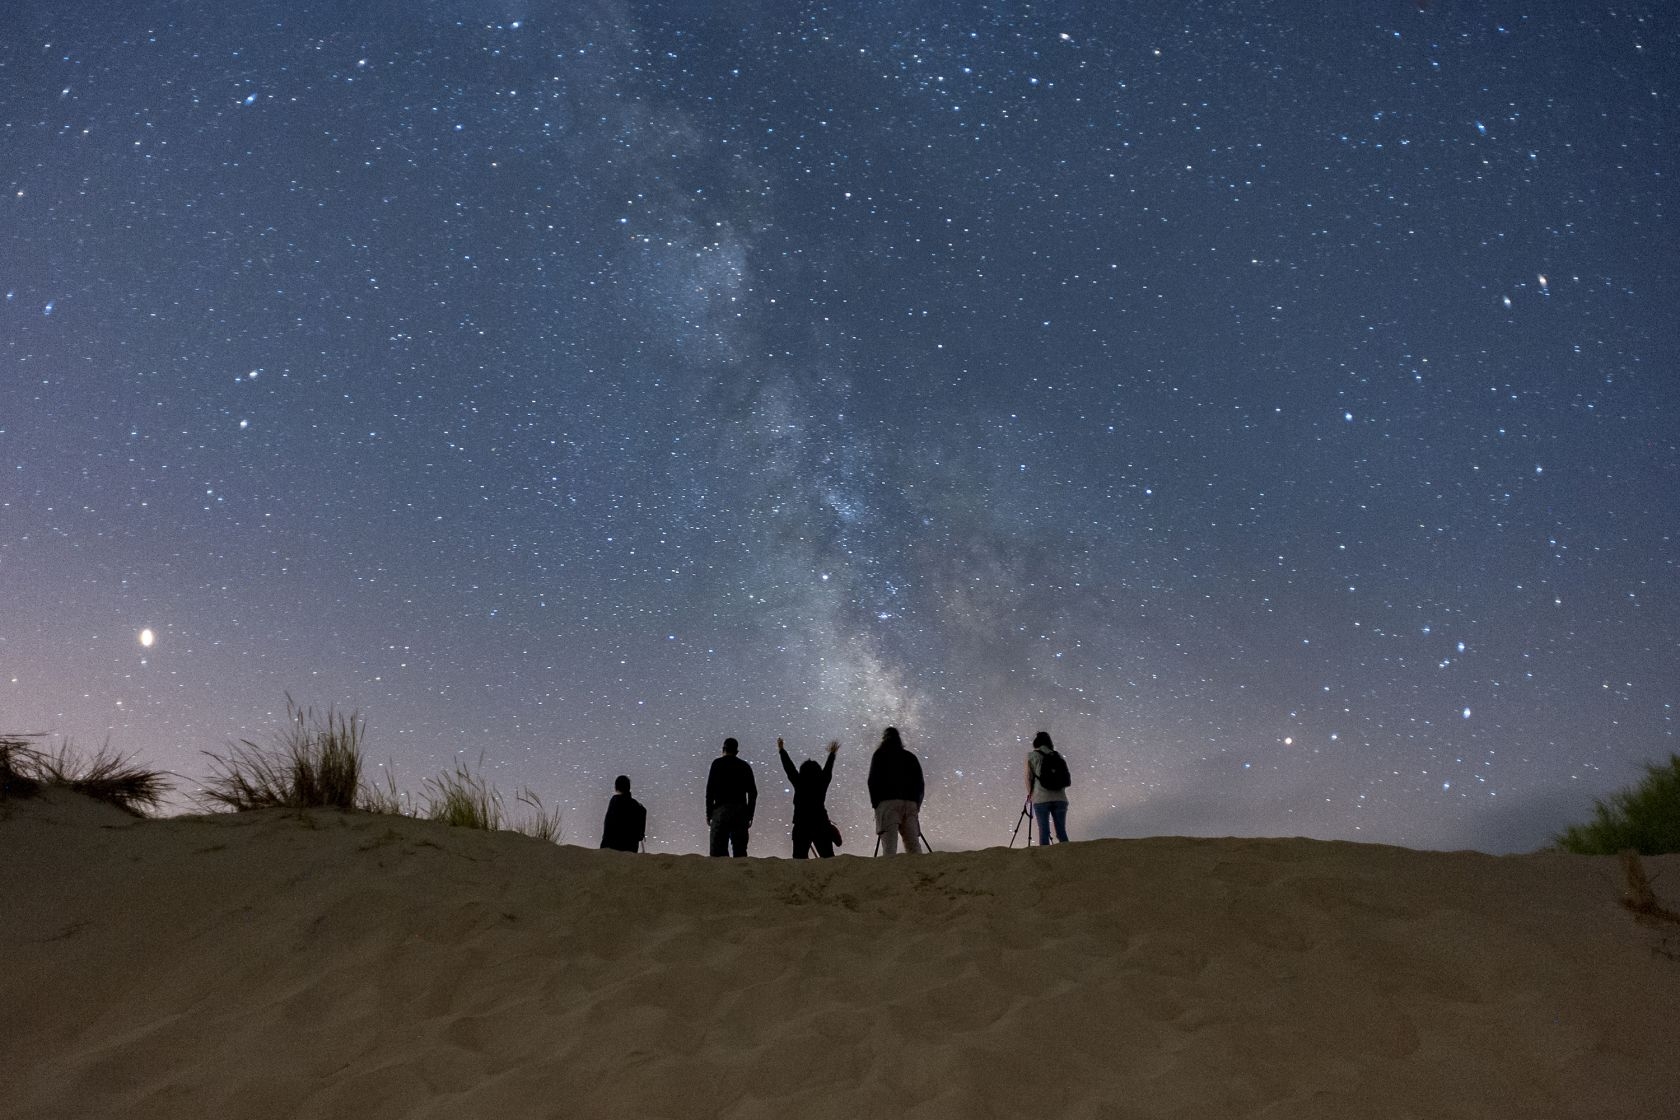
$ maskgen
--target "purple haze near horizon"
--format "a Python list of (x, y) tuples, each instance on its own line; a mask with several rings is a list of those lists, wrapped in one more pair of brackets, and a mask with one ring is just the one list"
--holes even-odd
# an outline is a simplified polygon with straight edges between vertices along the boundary
[(409, 788), (461, 759), (565, 809), (567, 839), (592, 845), (614, 774), (628, 773), (651, 812), (654, 850), (698, 850), (703, 771), (726, 734), (739, 737), (765, 791), (753, 851), (785, 855), (788, 800), (772, 746), (784, 734), (799, 759), (843, 741), (830, 809), (856, 850), (869, 848), (863, 768), (883, 725), (897, 723), (930, 775), (925, 831), (940, 848), (1004, 843), (1021, 807), (1020, 756), (1044, 727), (1072, 759), (1074, 835), (1287, 834), (1502, 851), (1532, 848), (1675, 747), (1677, 607), (1675, 8), (1356, 2), (1329, 19), (1289, 6), (1007, 4), (259, 3), (191, 13), (173, 3), (25, 3), (0, 42), (0, 246), (0, 730), (47, 731), (201, 778), (205, 751), (274, 733), (291, 696), (367, 717), (367, 750)]

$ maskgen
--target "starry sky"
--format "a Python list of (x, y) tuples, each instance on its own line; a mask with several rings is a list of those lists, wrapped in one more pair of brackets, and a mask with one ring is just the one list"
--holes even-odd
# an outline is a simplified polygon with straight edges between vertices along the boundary
[(892, 722), (929, 774), (923, 829), (936, 848), (1004, 844), (1022, 808), (1021, 756), (1043, 727), (1071, 759), (1073, 836), (1308, 835), (1436, 848), (1531, 849), (1675, 749), (1680, 667), (1676, 177), (1677, 16), (1673, 5), (1354, 0), (1349, 3), (503, 2), (18, 2), (0, 25), (0, 727), (110, 747), (181, 775), (183, 795), (209, 772), (203, 752), (276, 732), (287, 701), (365, 716), (367, 752), (409, 790), (460, 759), (564, 809), (567, 840), (594, 845), (614, 774), (628, 773), (650, 813), (650, 850), (703, 851), (702, 775), (725, 735), (739, 737), (763, 789), (753, 852), (786, 855), (790, 798), (773, 752), (779, 734), (799, 759), (842, 741), (829, 808), (853, 851), (868, 851), (867, 753)]

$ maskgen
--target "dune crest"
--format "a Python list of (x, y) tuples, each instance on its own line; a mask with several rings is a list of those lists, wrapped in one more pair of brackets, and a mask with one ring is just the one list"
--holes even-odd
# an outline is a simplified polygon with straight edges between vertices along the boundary
[[(1626, 911), (1617, 860), (1553, 855), (1497, 857), (1289, 839), (1096, 841), (1059, 847), (806, 862), (624, 855), (362, 813), (268, 811), (220, 817), (135, 820), (59, 799), (0, 804), (0, 998), (8, 1053), (0, 1068), (0, 1116), (11, 1117), (1004, 1117), (1660, 1117), (1680, 1099), (1680, 931)], [(1673, 910), (1680, 856), (1644, 860), (1658, 897)]]

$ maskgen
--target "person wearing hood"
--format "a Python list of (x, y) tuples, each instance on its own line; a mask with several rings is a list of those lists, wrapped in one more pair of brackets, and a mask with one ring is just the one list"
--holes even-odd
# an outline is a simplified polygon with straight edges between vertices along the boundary
[(807, 758), (796, 770), (781, 738), (777, 739), (777, 748), (782, 765), (794, 792), (792, 827), (793, 859), (808, 859), (810, 850), (814, 847), (819, 858), (831, 858), (834, 854), (834, 832), (826, 811), (825, 801), (839, 744), (832, 741), (827, 748), (827, 756), (823, 765)]
[(646, 810), (631, 794), (631, 782), (628, 776), (620, 775), (614, 780), (615, 793), (608, 803), (600, 848), (636, 853), (645, 838), (646, 822)]
[(1069, 801), (1066, 790), (1069, 783), (1066, 764), (1056, 752), (1050, 734), (1040, 730), (1033, 739), (1032, 749), (1027, 756), (1025, 776), (1028, 794), (1037, 824), (1040, 846), (1049, 845), (1052, 825), (1058, 842), (1067, 843), (1066, 817)]
[(903, 837), (906, 853), (919, 853), (919, 811), (925, 792), (923, 773), (918, 760), (904, 745), (897, 727), (885, 728), (880, 744), (872, 756), (867, 783), (883, 854), (896, 855), (899, 837)]

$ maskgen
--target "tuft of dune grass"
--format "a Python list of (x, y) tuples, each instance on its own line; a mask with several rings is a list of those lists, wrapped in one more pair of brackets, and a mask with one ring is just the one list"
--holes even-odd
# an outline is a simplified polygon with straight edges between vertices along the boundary
[(135, 816), (143, 816), (161, 806), (170, 783), (164, 773), (139, 766), (132, 759), (112, 751), (107, 743), (89, 755), (81, 755), (66, 741), (55, 754), (41, 756), (43, 783), (50, 788), (62, 788), (115, 806)]
[(0, 735), (0, 797), (35, 797), (48, 790), (66, 790), (101, 801), (140, 817), (161, 805), (169, 786), (167, 774), (136, 765), (132, 758), (112, 751), (107, 743), (91, 754), (81, 753), (66, 739), (54, 753), (41, 750), (31, 744), (40, 735)]
[(501, 795), (481, 773), (477, 773), (464, 762), (457, 760), (453, 770), (424, 781), (425, 804), (421, 814), (426, 819), (456, 827), (474, 828), (484, 830), (500, 830), (503, 826), (505, 814)]
[(288, 694), (286, 722), (268, 745), (240, 740), (221, 753), (207, 752), (216, 773), (200, 789), (198, 800), (211, 808), (238, 812), (266, 808), (338, 808), (417, 817), (453, 826), (492, 831), (513, 831), (557, 844), (561, 835), (561, 810), (547, 808), (536, 793), (522, 788), (514, 798), (525, 810), (510, 814), (501, 793), (484, 777), (481, 757), (478, 769), (458, 760), (452, 770), (425, 781), (418, 800), (398, 791), (391, 766), (383, 767), (383, 784), (364, 782), (365, 765), (362, 744), (366, 723), (357, 715), (342, 716), (330, 708), (322, 715), (296, 704)]
[(529, 812), (515, 820), (512, 825), (513, 830), (529, 837), (551, 843), (559, 843), (562, 835), (562, 814), (559, 808), (547, 809), (537, 794), (528, 788), (523, 788), (517, 795), (516, 799), (529, 808)]
[(215, 771), (200, 790), (199, 799), (209, 807), (239, 812), (267, 808), (358, 808), (364, 800), (361, 778), (363, 763), (361, 740), (366, 724), (354, 713), (344, 717), (329, 707), (324, 716), (297, 705), (288, 695), (286, 724), (266, 747), (244, 739), (229, 746), (225, 753), (206, 752)]
[(482, 774), (482, 757), (477, 771), (458, 759), (454, 768), (424, 782), (425, 804), (418, 814), (426, 819), (456, 827), (474, 828), (489, 831), (511, 831), (556, 844), (561, 836), (561, 810), (545, 808), (540, 797), (527, 787), (516, 793), (516, 801), (528, 807), (528, 812), (515, 816), (509, 815), (502, 794)]
[(364, 811), (378, 814), (407, 816), (416, 816), (411, 795), (398, 791), (395, 780), (394, 763), (386, 763), (381, 766), (384, 778), (382, 786), (371, 782), (364, 783), (357, 806)]

